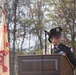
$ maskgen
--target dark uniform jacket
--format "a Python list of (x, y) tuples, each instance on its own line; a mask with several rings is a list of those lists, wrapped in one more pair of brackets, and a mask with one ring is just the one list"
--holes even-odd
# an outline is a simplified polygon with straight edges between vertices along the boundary
[(75, 58), (73, 53), (71, 52), (71, 48), (70, 48), (67, 46), (61, 43), (58, 47), (59, 48), (56, 48), (52, 49), (52, 53), (57, 53), (55, 54), (60, 53), (61, 54), (65, 53), (65, 54), (73, 65), (75, 68), (76, 66), (76, 58)]

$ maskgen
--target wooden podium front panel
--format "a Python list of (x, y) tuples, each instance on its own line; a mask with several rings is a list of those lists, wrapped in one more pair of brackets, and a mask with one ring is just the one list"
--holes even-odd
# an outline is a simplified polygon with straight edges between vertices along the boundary
[(44, 75), (60, 75), (60, 71), (59, 73), (60, 69), (59, 65), (60, 66), (59, 64), (60, 62), (59, 63), (60, 59), (59, 61), (59, 56), (54, 56), (50, 55), (52, 56), (48, 55), (44, 55), (43, 58), (43, 67)]
[(21, 64), (17, 66), (19, 66), (19, 74), (17, 75), (60, 75), (59, 70), (59, 62), (58, 58), (53, 57), (55, 56), (43, 55), (34, 55), (30, 56), (23, 56), (19, 57), (19, 64)]
[(27, 56), (18, 56), (18, 75), (73, 75), (73, 68), (71, 64), (67, 58), (66, 56), (58, 55), (29, 55)]
[[(20, 59), (19, 64), (22, 64), (20, 65), (19, 66), (19, 74), (17, 75), (42, 75), (42, 66), (41, 62), (42, 60), (40, 56), (37, 57), (33, 56), (21, 56), (20, 58), (19, 56), (19, 61)], [(35, 60), (35, 58), (36, 58), (36, 59)]]

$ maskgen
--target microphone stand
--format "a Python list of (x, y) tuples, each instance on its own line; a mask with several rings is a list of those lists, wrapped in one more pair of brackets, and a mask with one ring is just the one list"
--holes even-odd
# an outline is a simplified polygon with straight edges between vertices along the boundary
[(45, 54), (47, 54), (47, 37), (46, 37), (48, 33), (45, 29), (44, 31), (45, 33)]
[(47, 38), (46, 37), (47, 33), (45, 31), (45, 54), (47, 54)]

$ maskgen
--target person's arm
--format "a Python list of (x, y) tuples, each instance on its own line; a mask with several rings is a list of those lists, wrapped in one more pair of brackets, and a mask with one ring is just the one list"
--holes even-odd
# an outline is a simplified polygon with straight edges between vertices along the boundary
[(73, 65), (75, 68), (76, 66), (76, 58), (75, 58), (73, 53), (71, 52), (70, 48), (68, 49), (66, 54), (68, 58)]

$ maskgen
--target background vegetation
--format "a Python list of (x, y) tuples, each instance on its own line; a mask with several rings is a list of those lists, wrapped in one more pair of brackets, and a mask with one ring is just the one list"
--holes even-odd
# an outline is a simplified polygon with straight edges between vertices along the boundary
[(10, 50), (10, 68), (11, 74), (9, 75), (17, 75), (17, 55), (35, 54), (42, 54), (43, 49), (45, 49), (45, 35), (44, 30), (45, 30), (49, 31), (52, 27), (59, 26), (61, 26), (63, 29), (63, 42), (68, 45), (74, 48), (74, 53), (76, 56), (76, 0), (10, 0), (6, 0), (4, 3), (4, 8), (6, 12), (6, 20), (8, 29), (8, 33), (9, 37), (8, 35)]

